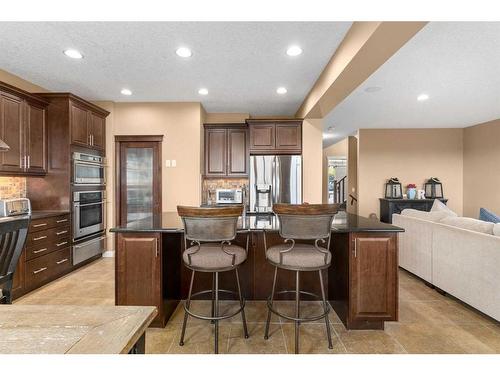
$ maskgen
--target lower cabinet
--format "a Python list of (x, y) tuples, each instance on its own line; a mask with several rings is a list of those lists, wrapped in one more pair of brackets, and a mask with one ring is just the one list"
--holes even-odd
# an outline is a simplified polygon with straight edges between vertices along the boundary
[(119, 233), (116, 238), (116, 305), (156, 306), (158, 309), (158, 314), (152, 324), (154, 326), (164, 326), (164, 322), (162, 286), (162, 265), (161, 236), (159, 233), (153, 234), (145, 234), (135, 233), (131, 234)]

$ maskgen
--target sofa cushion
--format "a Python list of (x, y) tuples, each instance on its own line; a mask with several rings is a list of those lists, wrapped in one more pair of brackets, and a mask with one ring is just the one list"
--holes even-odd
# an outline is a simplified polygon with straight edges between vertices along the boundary
[(493, 235), (493, 230), (494, 224), (487, 222), (471, 218), (465, 217), (455, 217), (449, 216), (442, 219), (440, 223), (469, 230), (473, 231)]
[(479, 220), (481, 220), (494, 223), (500, 223), (500, 216), (499, 216), (488, 210), (484, 208), (480, 208), (480, 211)]
[(433, 203), (432, 207), (430, 211), (433, 212), (446, 212), (448, 215), (449, 216), (457, 217), (458, 215), (453, 211), (445, 204), (439, 200), (437, 199), (435, 199)]
[(429, 212), (417, 210), (415, 209), (405, 209), (401, 211), (401, 215), (416, 218), (423, 220), (434, 222), (438, 222), (444, 218), (449, 216), (449, 213), (442, 211)]

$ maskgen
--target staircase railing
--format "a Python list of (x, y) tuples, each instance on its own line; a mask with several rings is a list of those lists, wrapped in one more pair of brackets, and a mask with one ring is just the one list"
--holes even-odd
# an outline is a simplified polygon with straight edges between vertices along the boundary
[(334, 203), (342, 203), (346, 202), (347, 198), (346, 193), (346, 180), (347, 176), (344, 176), (343, 178), (337, 181), (334, 181)]

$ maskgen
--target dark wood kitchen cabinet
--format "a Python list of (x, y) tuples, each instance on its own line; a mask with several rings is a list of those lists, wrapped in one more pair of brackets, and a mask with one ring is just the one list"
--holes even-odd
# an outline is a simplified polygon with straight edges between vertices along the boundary
[(302, 154), (302, 120), (246, 120), (249, 126), (250, 142), (250, 154)]
[(78, 145), (98, 150), (104, 150), (105, 146), (105, 115), (97, 113), (87, 107), (71, 99), (70, 107), (71, 144)]
[(159, 233), (151, 234), (131, 234), (119, 233), (116, 238), (116, 283), (115, 287), (116, 305), (156, 306), (158, 310), (158, 314), (153, 322), (152, 326), (164, 326), (164, 311), (162, 291), (162, 263), (161, 236)]
[(205, 124), (205, 177), (248, 177), (249, 159), (248, 134), (248, 130), (246, 126), (240, 124), (236, 125), (221, 125)]
[(46, 113), (48, 103), (38, 97), (9, 85), (0, 82), (0, 138), (10, 147), (9, 151), (0, 153), (0, 173), (9, 175), (44, 175), (47, 171), (47, 136)]
[(383, 321), (397, 321), (398, 315), (397, 233), (388, 233), (378, 234), (373, 232), (355, 233), (337, 235), (332, 237), (333, 249), (336, 255), (335, 261), (329, 271), (329, 275), (334, 281), (334, 287), (329, 292), (329, 298), (330, 302), (348, 329), (383, 329)]

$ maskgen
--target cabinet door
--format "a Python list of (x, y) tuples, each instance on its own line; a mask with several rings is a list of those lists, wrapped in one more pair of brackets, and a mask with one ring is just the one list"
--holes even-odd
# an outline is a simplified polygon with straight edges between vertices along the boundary
[(250, 151), (257, 152), (273, 152), (275, 149), (275, 123), (260, 123), (258, 124), (250, 124), (249, 128), (250, 138)]
[(227, 169), (227, 162), (226, 155), (227, 157), (226, 144), (226, 129), (205, 129), (205, 176), (225, 176)]
[(19, 259), (13, 278), (12, 293), (13, 299), (17, 298), (23, 294), (25, 283), (25, 252), (24, 250)]
[(27, 102), (26, 109), (26, 119), (25, 124), (26, 134), (25, 143), (26, 141), (27, 167), (28, 173), (37, 174), (44, 174), (47, 170), (47, 135), (46, 114), (45, 109), (36, 105)]
[(90, 140), (88, 128), (89, 119), (88, 116), (88, 111), (72, 103), (70, 105), (71, 136), (71, 143), (78, 145), (87, 146), (90, 144), (89, 140)]
[(386, 234), (382, 235), (357, 233), (359, 234), (351, 234), (350, 243), (350, 255), (351, 259), (350, 276), (351, 303), (350, 316), (350, 321), (391, 320), (397, 320), (398, 290), (397, 234)]
[(227, 129), (227, 152), (228, 164), (227, 175), (234, 176), (248, 176), (248, 159), (249, 155), (248, 148), (248, 131), (245, 129)]
[(92, 147), (99, 150), (105, 150), (105, 118), (97, 114), (90, 112), (90, 133), (91, 137)]
[(300, 153), (302, 149), (302, 128), (301, 123), (293, 122), (289, 123), (276, 123), (276, 149), (281, 151), (285, 151), (296, 152)]
[(159, 234), (124, 234), (120, 233), (117, 237), (116, 298), (116, 305), (157, 306), (161, 316), (162, 306), (161, 269), (161, 238)]
[(0, 138), (10, 147), (9, 151), (0, 153), (0, 170), (4, 172), (19, 173), (24, 172), (23, 121), (23, 100), (11, 95), (0, 93)]

